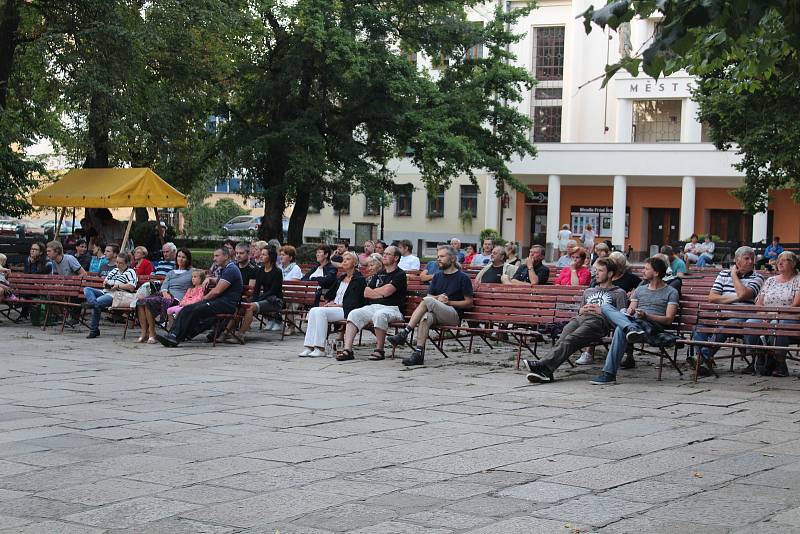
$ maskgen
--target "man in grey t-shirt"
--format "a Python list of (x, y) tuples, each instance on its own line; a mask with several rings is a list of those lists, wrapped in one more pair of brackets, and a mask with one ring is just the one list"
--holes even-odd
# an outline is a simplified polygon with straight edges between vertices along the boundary
[(63, 245), (58, 241), (53, 241), (46, 244), (46, 253), (52, 268), (52, 273), (65, 276), (76, 275), (85, 275), (86, 272), (78, 261), (74, 256), (68, 254), (64, 254), (63, 249)]
[(603, 370), (603, 374), (591, 380), (591, 384), (612, 384), (616, 382), (616, 374), (629, 343), (644, 341), (646, 337), (644, 327), (648, 327), (651, 331), (659, 331), (672, 324), (679, 308), (679, 296), (677, 290), (664, 283), (663, 279), (666, 274), (668, 266), (663, 259), (656, 257), (646, 259), (643, 274), (647, 284), (636, 288), (627, 309), (623, 313), (613, 306), (602, 305), (602, 314), (616, 326)]
[(553, 372), (577, 350), (603, 338), (613, 326), (604, 316), (601, 310), (605, 305), (618, 309), (627, 307), (627, 295), (624, 290), (612, 284), (611, 281), (618, 265), (607, 258), (600, 258), (595, 262), (597, 286), (584, 290), (582, 305), (577, 316), (572, 319), (564, 328), (550, 355), (542, 360), (522, 360), (530, 372), (526, 378), (533, 383), (545, 383), (553, 381)]

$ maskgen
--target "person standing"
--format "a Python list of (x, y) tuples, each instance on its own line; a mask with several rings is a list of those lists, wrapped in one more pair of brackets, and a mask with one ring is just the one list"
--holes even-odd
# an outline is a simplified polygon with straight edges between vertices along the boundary
[(572, 233), (569, 224), (564, 224), (561, 230), (557, 233), (558, 247), (559, 251), (562, 256), (567, 252), (567, 247), (568, 243), (572, 238)]
[(584, 228), (581, 238), (582, 244), (583, 242), (583, 247), (586, 251), (590, 258), (593, 251), (596, 234), (591, 223), (587, 223)]

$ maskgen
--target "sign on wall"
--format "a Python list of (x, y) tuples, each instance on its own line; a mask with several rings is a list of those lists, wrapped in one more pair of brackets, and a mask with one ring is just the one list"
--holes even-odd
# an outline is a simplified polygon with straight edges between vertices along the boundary
[[(573, 234), (579, 236), (583, 234), (586, 225), (592, 224), (593, 229), (598, 237), (612, 237), (613, 207), (597, 207), (571, 206), (571, 230)], [(629, 237), (629, 208), (626, 208), (625, 225), (625, 237)]]
[(657, 80), (649, 77), (638, 77), (634, 78), (618, 78), (615, 80), (617, 92), (617, 98), (632, 99), (647, 99), (645, 100), (668, 98), (690, 98), (692, 90), (695, 88), (695, 83), (692, 77), (672, 77), (662, 78)]

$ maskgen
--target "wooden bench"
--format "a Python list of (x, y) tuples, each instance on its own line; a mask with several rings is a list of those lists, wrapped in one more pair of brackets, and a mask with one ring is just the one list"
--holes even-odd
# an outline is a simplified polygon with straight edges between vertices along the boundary
[[(787, 337), (796, 341), (800, 336), (800, 308), (772, 307), (749, 305), (723, 305), (706, 303), (698, 305), (694, 331), (710, 335), (721, 334), (734, 339), (723, 342), (697, 340), (689, 338), (679, 340), (675, 348), (675, 358), (679, 348), (688, 347), (692, 350), (696, 347), (711, 347), (719, 349), (731, 349), (731, 354), (721, 356), (715, 353), (714, 360), (731, 359), (730, 370), (733, 371), (734, 359), (740, 356), (748, 363), (753, 363), (747, 359), (748, 351), (785, 351), (788, 359), (800, 361), (797, 356), (791, 356), (792, 351), (797, 353), (800, 349), (797, 345), (783, 346), (744, 343), (744, 336)], [(697, 381), (702, 358), (696, 357), (694, 381)], [(799, 324), (773, 323), (777, 320), (795, 321)], [(716, 376), (713, 366), (710, 371)], [(751, 319), (757, 322), (746, 322)]]
[[(42, 329), (45, 330), (51, 314), (63, 312), (60, 331), (63, 332), (69, 312), (78, 308), (84, 299), (82, 276), (65, 276), (59, 275), (12, 273), (9, 278), (14, 293), (18, 299), (11, 301), (3, 301), (7, 308), (2, 311), (3, 315), (10, 319), (13, 311), (21, 313), (23, 305), (43, 305), (45, 309), (45, 315), (43, 320)], [(21, 318), (18, 314), (16, 322)]]

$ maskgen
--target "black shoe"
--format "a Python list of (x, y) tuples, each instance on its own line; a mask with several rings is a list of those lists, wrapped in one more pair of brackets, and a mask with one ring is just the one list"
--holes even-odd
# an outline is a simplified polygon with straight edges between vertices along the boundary
[(629, 344), (639, 343), (644, 342), (646, 338), (646, 333), (642, 330), (635, 329), (631, 329), (626, 332), (626, 339)]
[(529, 372), (533, 372), (535, 367), (538, 362), (538, 361), (534, 360), (522, 359), (521, 361), (523, 365), (527, 368)]
[(424, 352), (421, 348), (417, 347), (412, 353), (409, 357), (403, 359), (402, 363), (407, 366), (424, 365)]
[(96, 331), (90, 331), (90, 332), (87, 337), (87, 339), (92, 339), (96, 338), (100, 336), (100, 334), (99, 330), (94, 330)]
[(554, 380), (553, 372), (542, 363), (537, 361), (528, 361), (526, 360), (530, 373), (526, 375), (527, 380), (532, 383), (546, 383), (553, 382)]
[(386, 338), (390, 342), (393, 347), (407, 343), (407, 341), (410, 331), (406, 329), (402, 329), (395, 334)]
[(776, 362), (774, 358), (770, 355), (766, 355), (763, 368), (758, 372), (762, 376), (772, 376), (776, 368)]
[(632, 369), (636, 367), (636, 363), (635, 359), (631, 356), (627, 356), (620, 364), (621, 369)]
[(752, 375), (756, 374), (756, 370), (753, 364), (749, 364), (739, 372), (742, 374), (745, 374)]
[(616, 384), (616, 375), (614, 375), (604, 372), (602, 374), (590, 380), (590, 383), (594, 385), (611, 385)]
[(157, 341), (159, 341), (163, 346), (171, 348), (177, 347), (179, 343), (175, 336), (171, 334), (162, 335), (158, 334), (155, 336)]
[(347, 361), (354, 360), (354, 353), (353, 351), (348, 349), (344, 349), (341, 353), (336, 355), (335, 359), (338, 361)]
[(775, 363), (775, 367), (773, 371), (772, 376), (779, 377), (787, 377), (790, 375), (786, 361), (784, 361)]

